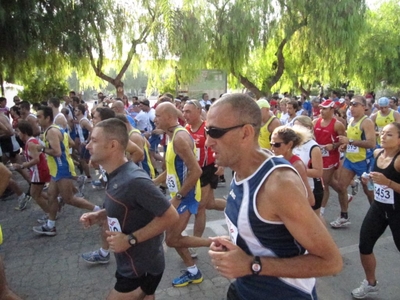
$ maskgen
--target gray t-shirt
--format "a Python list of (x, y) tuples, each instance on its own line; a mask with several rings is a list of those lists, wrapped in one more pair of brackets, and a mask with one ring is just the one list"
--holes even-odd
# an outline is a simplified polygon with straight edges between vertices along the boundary
[[(156, 186), (145, 172), (132, 162), (127, 162), (108, 175), (108, 182), (104, 207), (106, 208), (109, 227), (113, 231), (120, 231), (126, 234), (132, 233), (150, 223), (155, 217), (160, 216), (170, 207), (170, 203)], [(117, 272), (124, 277), (133, 278), (139, 277), (146, 273), (157, 275), (163, 272), (165, 267), (164, 253), (162, 245), (162, 234), (145, 241), (141, 242), (122, 253), (115, 253), (117, 264)]]

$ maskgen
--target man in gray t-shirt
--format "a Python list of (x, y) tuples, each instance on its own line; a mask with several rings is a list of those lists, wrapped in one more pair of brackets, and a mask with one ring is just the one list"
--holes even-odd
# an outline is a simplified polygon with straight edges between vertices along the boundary
[(153, 295), (161, 279), (165, 267), (164, 254), (162, 244), (162, 233), (179, 219), (176, 211), (149, 178), (147, 174), (132, 162), (128, 162), (124, 154), (128, 140), (128, 134), (125, 124), (118, 119), (112, 118), (100, 122), (94, 128), (87, 148), (92, 156), (92, 161), (102, 165), (108, 175), (108, 180), (104, 209), (100, 211), (82, 214), (81, 221), (85, 227), (100, 223), (107, 222), (110, 230), (106, 232), (108, 236), (107, 240), (111, 251), (115, 252), (117, 267), (116, 277), (117, 281), (107, 299), (141, 299), (147, 295)]

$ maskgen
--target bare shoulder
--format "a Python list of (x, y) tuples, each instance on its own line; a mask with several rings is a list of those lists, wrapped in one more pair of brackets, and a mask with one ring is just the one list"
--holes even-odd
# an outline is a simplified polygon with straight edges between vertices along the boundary
[(257, 196), (257, 208), (261, 216), (265, 219), (273, 221), (281, 221), (284, 219), (284, 215), (288, 213), (288, 210), (293, 211), (299, 208), (301, 212), (302, 207), (309, 208), (306, 192), (302, 181), (298, 174), (295, 173), (294, 170), (288, 167), (279, 167), (271, 173), (263, 184)]

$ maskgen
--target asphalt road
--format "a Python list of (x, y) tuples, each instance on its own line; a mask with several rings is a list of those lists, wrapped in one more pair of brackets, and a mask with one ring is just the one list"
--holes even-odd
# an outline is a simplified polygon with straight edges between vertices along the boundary
[[(89, 265), (80, 258), (81, 253), (97, 249), (100, 245), (99, 228), (93, 228), (86, 230), (79, 224), (78, 220), (83, 211), (74, 207), (66, 206), (57, 223), (57, 233), (56, 237), (38, 236), (32, 230), (32, 226), (38, 225), (36, 219), (41, 215), (39, 207), (33, 203), (23, 212), (13, 210), (17, 202), (15, 196), (6, 201), (0, 202), (0, 223), (3, 228), (4, 242), (0, 249), (6, 268), (6, 274), (10, 287), (24, 299), (39, 300), (72, 299), (105, 299), (108, 292), (114, 285), (115, 261), (113, 257), (108, 265)], [(344, 262), (343, 271), (337, 275), (317, 279), (317, 288), (319, 299), (333, 300), (352, 299), (350, 292), (360, 284), (364, 277), (358, 254), (358, 242), (360, 226), (369, 205), (365, 196), (360, 192), (351, 203), (349, 213), (352, 224), (347, 228), (329, 230), (341, 251)], [(182, 288), (171, 287), (171, 280), (179, 274), (184, 265), (174, 249), (167, 249), (166, 253), (167, 267), (156, 294), (156, 299), (180, 299), (184, 300), (203, 299), (224, 299), (229, 281), (218, 274), (212, 266), (206, 248), (200, 248), (197, 264), (204, 277), (203, 283)], [(380, 294), (372, 299), (400, 300), (399, 269), (399, 254), (388, 230), (378, 242), (375, 248), (378, 266), (377, 275), (381, 288)], [(204, 236), (213, 236), (227, 233), (223, 212), (208, 211), (208, 221)], [(325, 215), (328, 222), (336, 218), (339, 208), (336, 193), (332, 192)], [(90, 201), (97, 204), (102, 204), (102, 191), (93, 190), (90, 185), (86, 183), (85, 194)], [(227, 184), (215, 190), (218, 198), (228, 193), (230, 174), (226, 171)], [(192, 224), (188, 224), (187, 233), (191, 233)], [(19, 175), (14, 176), (19, 179)]]

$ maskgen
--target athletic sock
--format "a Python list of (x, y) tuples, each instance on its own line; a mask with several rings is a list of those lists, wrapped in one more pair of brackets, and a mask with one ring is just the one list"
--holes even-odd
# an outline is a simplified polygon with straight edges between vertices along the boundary
[(187, 269), (192, 275), (196, 275), (198, 273), (198, 269), (196, 265), (194, 265), (192, 266), (187, 268)]
[(109, 252), (109, 250), (106, 250), (102, 248), (100, 248), (99, 252), (102, 257), (104, 257), (108, 256)]
[(94, 212), (96, 212), (102, 209), (98, 206), (96, 204), (94, 208), (93, 211)]
[(346, 212), (341, 212), (341, 218), (348, 219), (348, 213)]
[(325, 209), (325, 207), (321, 207), (320, 210), (320, 214), (323, 215), (324, 215)]
[(53, 221), (49, 219), (47, 221), (47, 226), (51, 229), (55, 227), (55, 225), (56, 221)]

